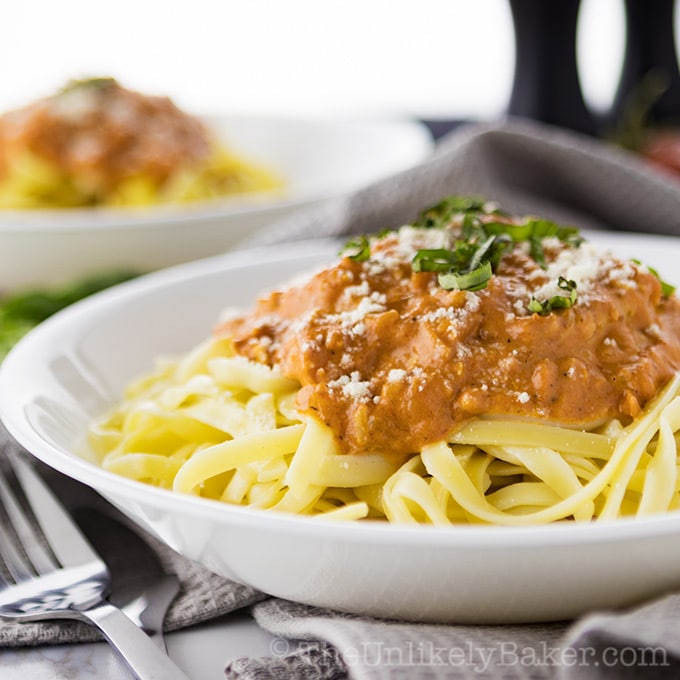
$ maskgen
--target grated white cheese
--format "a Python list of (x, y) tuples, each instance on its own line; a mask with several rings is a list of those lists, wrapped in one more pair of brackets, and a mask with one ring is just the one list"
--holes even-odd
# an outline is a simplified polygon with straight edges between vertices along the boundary
[(658, 339), (662, 337), (661, 329), (657, 323), (653, 323), (645, 329), (645, 333), (650, 336)]
[(350, 354), (346, 353), (344, 354), (343, 354), (340, 360), (340, 367), (344, 369), (347, 369), (351, 367), (353, 363), (353, 360)]
[(355, 285), (346, 287), (343, 292), (343, 298), (348, 299), (355, 297), (368, 297), (371, 293), (371, 291), (367, 280), (364, 279), (360, 284)]
[(473, 354), (472, 349), (467, 345), (460, 342), (456, 344), (456, 352), (455, 357), (458, 359), (465, 359), (471, 357)]
[[(313, 308), (308, 311), (299, 318), (289, 324), (289, 329), (294, 333), (299, 333), (306, 327), (310, 325), (312, 318), (319, 315), (321, 310), (318, 308)], [(321, 336), (316, 338), (320, 341), (324, 339)], [(265, 325), (266, 321), (262, 321), (262, 325)], [(268, 317), (261, 317), (265, 320)]]
[(370, 381), (362, 381), (358, 371), (354, 371), (349, 375), (344, 375), (337, 379), (328, 383), (329, 389), (340, 389), (344, 395), (353, 399), (362, 400), (371, 399), (370, 386)]
[(626, 288), (631, 288), (635, 287), (635, 273), (636, 271), (634, 267), (631, 263), (621, 263), (619, 266), (613, 267), (609, 270), (607, 278), (611, 282), (622, 286)]
[(448, 231), (441, 229), (425, 229), (404, 225), (397, 230), (392, 236), (392, 243), (386, 248), (373, 253), (369, 266), (370, 273), (380, 272), (383, 267), (387, 268), (399, 263), (411, 262), (415, 254), (422, 249), (434, 249), (446, 247), (448, 239)]
[(446, 247), (448, 239), (448, 234), (446, 230), (440, 229), (426, 229), (418, 228), (407, 225), (401, 227), (398, 231), (398, 238), (397, 253), (410, 262), (419, 249), (436, 249)]
[(583, 243), (580, 248), (565, 248), (560, 252), (555, 260), (548, 265), (545, 273), (549, 279), (546, 283), (533, 292), (533, 296), (539, 300), (545, 300), (555, 296), (563, 296), (564, 292), (558, 284), (560, 278), (575, 282), (579, 297), (583, 302), (583, 296), (592, 288), (594, 283), (602, 275), (602, 252), (593, 244)]
[(362, 321), (357, 323), (349, 330), (352, 335), (359, 336), (364, 335), (366, 330), (366, 324)]
[(328, 321), (337, 322), (342, 326), (346, 328), (350, 327), (364, 320), (367, 315), (373, 313), (381, 313), (386, 311), (384, 296), (380, 300), (380, 295), (376, 293), (368, 297), (362, 298), (355, 309), (325, 316)]
[(351, 336), (359, 336), (364, 335), (366, 331), (365, 318), (370, 314), (378, 314), (387, 311), (386, 305), (387, 299), (385, 295), (373, 290), (367, 297), (362, 297), (357, 306), (353, 309), (333, 314), (328, 314), (323, 316), (324, 321), (330, 324), (339, 325), (343, 332)]
[(454, 307), (441, 307), (423, 315), (421, 320), (428, 322), (435, 322), (447, 318), (451, 323), (455, 322), (460, 315), (461, 310)]

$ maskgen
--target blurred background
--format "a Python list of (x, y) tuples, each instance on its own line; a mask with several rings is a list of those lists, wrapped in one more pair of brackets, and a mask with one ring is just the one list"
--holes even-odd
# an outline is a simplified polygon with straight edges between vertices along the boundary
[(181, 134), (160, 117), (131, 114), (135, 107), (112, 104), (112, 88), (80, 82), (64, 97), (0, 117), (0, 290), (58, 281), (116, 266), (146, 271), (223, 251), (243, 243), (257, 231), (300, 210), (348, 193), (421, 162), (431, 154), (434, 140), (463, 122), (498, 121), (508, 115), (532, 119), (592, 136), (628, 149), (665, 172), (680, 173), (680, 75), (677, 44), (680, 33), (680, 0), (193, 0), (118, 0), (111, 4), (82, 0), (27, 0), (3, 4), (0, 40), (0, 114), (61, 91), (68, 81), (110, 76), (137, 94), (169, 96), (184, 113), (206, 116), (205, 136), (190, 149), (189, 121)]
[[(338, 116), (361, 117), (408, 116), (432, 119), (492, 119), (505, 112), (512, 90), (516, 48), (509, 0), (194, 0), (178, 4), (161, 0), (120, 0), (106, 4), (83, 0), (26, 0), (3, 4), (0, 61), (4, 66), (0, 87), (0, 112), (56, 90), (68, 79), (96, 75), (111, 75), (133, 89), (170, 95), (178, 105), (198, 113), (271, 113), (295, 116)], [(604, 110), (613, 99), (621, 67), (625, 32), (623, 0), (584, 0), (580, 7), (577, 36), (579, 65), (585, 99), (596, 110)]]

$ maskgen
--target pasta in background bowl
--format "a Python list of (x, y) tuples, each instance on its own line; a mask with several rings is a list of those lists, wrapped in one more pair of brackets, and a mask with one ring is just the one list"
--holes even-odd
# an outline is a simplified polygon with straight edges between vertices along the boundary
[[(514, 527), (480, 525), (414, 526), (370, 520), (348, 522), (242, 507), (150, 486), (101, 468), (93, 453), (89, 461), (80, 454), (90, 423), (114, 406), (131, 380), (147, 370), (153, 357), (185, 354), (209, 336), (223, 308), (250, 304), (256, 295), (297, 275), (335, 259), (339, 243), (317, 242), (223, 256), (156, 273), (111, 289), (57, 314), (19, 342), (0, 369), (0, 415), (8, 429), (30, 452), (48, 464), (94, 488), (181, 553), (226, 576), (281, 597), (353, 612), (426, 621), (511, 622), (565, 619), (595, 608), (627, 605), (680, 585), (677, 566), (680, 555), (680, 517), (676, 511), (636, 518)], [(674, 239), (610, 234), (596, 237), (622, 255), (651, 263), (667, 277), (679, 250)]]
[(231, 152), (224, 141), (217, 139), (204, 122), (177, 107), (169, 97), (144, 94), (124, 87), (112, 78), (91, 78), (71, 81), (54, 94), (0, 115), (0, 208), (23, 210), (99, 206), (136, 206), (189, 202), (223, 196), (283, 191), (284, 182), (273, 171)]
[[(142, 145), (139, 154), (94, 156), (87, 134), (67, 158), (74, 168), (71, 176), (62, 175), (33, 152), (26, 153), (20, 143), (24, 136), (40, 138), (40, 120), (33, 121), (39, 132), (22, 131), (22, 116), (17, 114), (17, 144), (0, 142), (0, 292), (36, 285), (60, 284), (104, 271), (123, 268), (144, 272), (223, 252), (252, 235), (256, 230), (299, 209), (345, 193), (412, 166), (423, 160), (433, 150), (432, 136), (423, 125), (408, 121), (309, 120), (237, 114), (179, 118), (184, 125), (178, 138), (190, 137), (195, 125), (208, 131), (215, 151), (198, 163), (168, 174), (170, 159), (142, 162), (153, 143)], [(66, 113), (85, 107), (78, 86), (70, 93)], [(171, 157), (184, 158), (190, 151), (170, 145)], [(61, 148), (48, 137), (45, 143), (54, 155)], [(113, 172), (118, 163), (129, 174)], [(156, 98), (167, 108), (172, 106), (162, 98)], [(134, 172), (136, 161), (144, 172)], [(195, 145), (203, 146), (200, 134)]]

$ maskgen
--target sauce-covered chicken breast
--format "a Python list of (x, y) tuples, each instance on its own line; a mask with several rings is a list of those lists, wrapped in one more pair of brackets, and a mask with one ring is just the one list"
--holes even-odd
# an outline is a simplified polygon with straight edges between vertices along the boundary
[[(651, 267), (615, 256), (583, 239), (576, 229), (533, 217), (514, 217), (477, 198), (449, 197), (408, 225), (349, 242), (334, 261), (262, 295), (250, 309), (225, 313), (208, 340), (181, 357), (164, 361), (129, 387), (124, 400), (92, 428), (90, 440), (104, 467), (134, 479), (231, 504), (338, 519), (382, 519), (408, 525), (496, 524), (509, 526), (616, 519), (680, 510), (678, 447), (680, 440), (680, 300)], [(240, 268), (231, 280), (237, 287), (244, 275)]]
[(225, 320), (216, 333), (233, 338), (237, 353), (276, 368), (302, 384), (297, 403), (302, 412), (314, 413), (334, 431), (345, 453), (385, 452), (401, 457), (422, 449), (423, 445), (447, 438), (460, 424), (479, 416), (538, 420), (588, 430), (613, 418), (629, 423), (680, 367), (680, 302), (650, 269), (634, 262), (621, 260), (580, 239), (575, 231), (543, 220), (512, 218), (479, 201), (450, 199), (423, 215), (417, 223), (374, 237), (358, 240), (338, 263), (320, 271), (301, 284), (275, 291), (260, 300), (254, 313)]

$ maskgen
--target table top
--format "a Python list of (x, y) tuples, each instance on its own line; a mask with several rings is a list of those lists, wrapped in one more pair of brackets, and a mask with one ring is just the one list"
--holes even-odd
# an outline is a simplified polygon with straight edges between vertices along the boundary
[[(275, 650), (271, 645), (275, 638), (261, 629), (246, 612), (236, 612), (214, 622), (167, 634), (166, 639), (169, 655), (192, 680), (220, 680), (224, 678), (224, 668), (229, 661), (241, 657), (272, 656)], [(106, 642), (9, 649), (0, 649), (0, 663), (2, 680), (90, 680), (95, 677), (110, 680), (129, 680), (132, 676), (117, 658)]]

